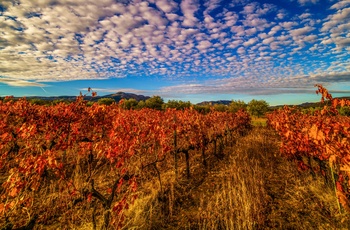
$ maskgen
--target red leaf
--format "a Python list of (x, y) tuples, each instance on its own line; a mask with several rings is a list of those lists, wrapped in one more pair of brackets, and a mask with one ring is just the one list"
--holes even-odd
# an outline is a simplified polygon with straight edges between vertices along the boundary
[(88, 202), (90, 203), (92, 199), (92, 193), (89, 193), (87, 197)]

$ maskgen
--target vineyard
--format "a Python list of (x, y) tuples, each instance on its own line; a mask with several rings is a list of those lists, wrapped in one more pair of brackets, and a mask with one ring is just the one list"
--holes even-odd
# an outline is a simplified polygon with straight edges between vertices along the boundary
[[(237, 135), (242, 135), (250, 129), (250, 117), (246, 112), (240, 111), (235, 114), (212, 111), (205, 115), (191, 109), (180, 111), (169, 109), (165, 111), (158, 111), (150, 109), (134, 110), (124, 110), (117, 104), (109, 106), (95, 104), (89, 108), (82, 97), (78, 97), (76, 102), (69, 105), (62, 103), (52, 106), (34, 105), (25, 100), (0, 102), (0, 146), (1, 194), (0, 207), (1, 221), (10, 228), (26, 227), (27, 229), (34, 225), (49, 226), (59, 222), (61, 229), (75, 227), (91, 221), (95, 230), (99, 224), (101, 229), (122, 228), (124, 221), (124, 212), (137, 198), (137, 186), (142, 186), (142, 182), (152, 175), (156, 177), (160, 186), (160, 190), (164, 190), (161, 172), (172, 170), (176, 178), (185, 177), (189, 179), (191, 175), (190, 159), (194, 151), (199, 152), (203, 168), (207, 167), (208, 154), (221, 158), (224, 146), (232, 142)], [(185, 162), (185, 175), (179, 169), (183, 158)]]
[(338, 199), (338, 208), (341, 213), (343, 208), (350, 213), (350, 117), (340, 116), (337, 109), (339, 107), (350, 106), (350, 100), (341, 99), (333, 99), (326, 89), (320, 85), (315, 85), (318, 87), (317, 94), (321, 94), (321, 101), (324, 105), (323, 109), (311, 115), (303, 113), (296, 108), (290, 108), (286, 106), (282, 109), (268, 115), (268, 122), (280, 135), (282, 139), (281, 152), (289, 158), (295, 161), (301, 170), (310, 170), (313, 176), (320, 173), (324, 178), (326, 183), (332, 182)]
[(8, 97), (0, 103), (0, 229), (216, 229), (336, 229), (349, 227), (350, 197), (350, 118), (338, 114), (339, 107), (350, 106), (350, 101), (334, 99), (324, 87), (318, 86), (317, 92), (322, 95), (323, 109), (307, 115), (297, 108), (284, 107), (267, 115), (268, 127), (252, 127), (251, 116), (243, 109), (235, 113), (212, 111), (203, 113), (190, 108), (181, 110), (169, 109), (162, 111), (150, 109), (128, 110), (123, 108), (122, 103), (109, 105), (94, 104), (89, 107), (81, 94), (74, 103), (46, 106), (33, 104), (24, 99), (15, 101)]

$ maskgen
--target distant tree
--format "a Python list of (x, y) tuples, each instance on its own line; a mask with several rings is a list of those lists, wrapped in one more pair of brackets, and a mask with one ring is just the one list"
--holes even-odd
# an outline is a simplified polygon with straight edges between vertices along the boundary
[(269, 109), (269, 105), (266, 101), (262, 100), (257, 100), (253, 99), (248, 103), (247, 108), (248, 113), (250, 113), (250, 115), (260, 117), (264, 115)]
[(223, 104), (215, 104), (213, 107), (215, 111), (222, 112), (224, 112), (228, 110), (228, 106), (227, 106)]
[(199, 112), (203, 114), (209, 113), (211, 110), (211, 109), (210, 105), (194, 105), (193, 108)]
[(302, 111), (302, 113), (312, 115), (314, 115), (315, 112), (320, 110), (320, 108), (318, 107), (307, 107), (309, 108), (304, 108), (300, 111)]
[(159, 96), (154, 96), (150, 98), (145, 101), (145, 106), (148, 108), (160, 110), (162, 110), (162, 105), (164, 104), (164, 100)]
[(93, 101), (88, 101), (86, 104), (86, 106), (90, 107), (94, 104), (96, 103)]
[(13, 101), (17, 100), (13, 97), (15, 96), (10, 95), (12, 96), (5, 96), (5, 98), (3, 98), (3, 102)]
[(191, 102), (188, 101), (186, 102), (179, 100), (180, 101), (176, 100), (169, 100), (167, 103), (163, 104), (164, 109), (169, 108), (174, 108), (178, 110), (182, 110), (186, 108), (190, 108), (192, 106)]
[(98, 100), (97, 103), (101, 105), (111, 105), (111, 104), (116, 102), (115, 99), (111, 98), (102, 98)]
[(243, 101), (239, 100), (235, 101), (237, 100), (231, 100), (233, 101), (229, 104), (228, 109), (231, 112), (235, 113), (241, 109), (245, 109), (247, 108), (247, 104)]
[(125, 99), (123, 102), (122, 106), (124, 109), (128, 109), (128, 110), (137, 108), (138, 104), (137, 100), (133, 98), (129, 98), (131, 99)]
[(141, 100), (138, 102), (138, 103), (136, 108), (141, 109), (146, 107), (146, 105), (145, 101)]
[(62, 99), (56, 99), (58, 100), (53, 100), (51, 103), (51, 105), (56, 105), (62, 103), (67, 104), (72, 103), (68, 100)]
[(30, 99), (29, 102), (36, 105), (48, 105), (52, 102), (46, 100), (35, 98), (34, 99)]
[(339, 110), (339, 114), (343, 116), (350, 116), (350, 107), (348, 106), (343, 106), (345, 107), (341, 107)]

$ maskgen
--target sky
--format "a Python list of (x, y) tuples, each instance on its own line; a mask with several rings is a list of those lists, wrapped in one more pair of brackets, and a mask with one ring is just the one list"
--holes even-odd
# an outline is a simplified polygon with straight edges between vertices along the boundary
[(101, 96), (122, 91), (150, 96), (158, 95), (167, 100), (182, 100), (194, 103), (213, 100), (241, 100), (248, 102), (252, 99), (266, 100), (270, 105), (293, 104), (319, 100), (315, 93), (315, 84), (322, 84), (335, 96), (350, 96), (350, 0), (149, 0), (145, 1), (137, 0), (0, 0), (0, 96), (10, 95), (17, 96), (44, 96), (79, 95), (80, 91), (85, 92), (89, 86)]

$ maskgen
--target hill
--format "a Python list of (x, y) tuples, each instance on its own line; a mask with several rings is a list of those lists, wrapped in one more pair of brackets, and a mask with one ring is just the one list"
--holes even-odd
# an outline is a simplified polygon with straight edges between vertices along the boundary
[[(88, 101), (97, 101), (102, 98), (111, 98), (118, 102), (122, 99), (129, 99), (133, 98), (138, 101), (142, 100), (146, 100), (150, 98), (149, 96), (139, 95), (131, 93), (119, 92), (118, 93), (92, 97), (93, 96), (85, 96), (84, 99)], [(30, 96), (25, 98), (29, 99), (28, 100), (32, 99), (47, 100), (47, 101), (62, 100), (74, 101), (76, 100), (76, 96), (52, 96), (48, 97), (38, 96)], [(15, 97), (15, 99), (18, 99), (22, 97), (20, 97)]]

